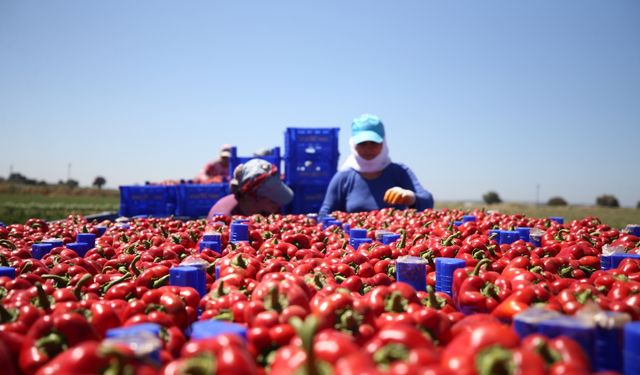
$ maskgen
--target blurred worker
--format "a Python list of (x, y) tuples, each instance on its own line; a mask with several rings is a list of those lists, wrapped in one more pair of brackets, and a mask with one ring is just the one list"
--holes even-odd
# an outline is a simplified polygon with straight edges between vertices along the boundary
[(217, 182), (228, 181), (229, 177), (229, 159), (231, 155), (231, 150), (232, 146), (228, 144), (223, 144), (220, 150), (219, 158), (206, 164), (196, 179), (202, 182)]
[(220, 199), (210, 210), (208, 217), (210, 220), (215, 214), (234, 215), (242, 215), (246, 216), (256, 214), (267, 215), (280, 212), (282, 207), (293, 200), (293, 191), (281, 181), (277, 167), (263, 159), (251, 159), (247, 163), (238, 165), (234, 171), (233, 178), (230, 182), (230, 194)]
[(421, 210), (433, 208), (434, 202), (431, 193), (424, 189), (413, 172), (405, 165), (392, 162), (390, 158), (386, 140), (384, 126), (380, 119), (374, 115), (364, 114), (352, 120), (352, 135), (350, 139), (351, 153), (339, 171), (331, 180), (319, 213), (323, 217), (334, 211), (355, 212), (377, 210), (385, 207), (414, 208)]

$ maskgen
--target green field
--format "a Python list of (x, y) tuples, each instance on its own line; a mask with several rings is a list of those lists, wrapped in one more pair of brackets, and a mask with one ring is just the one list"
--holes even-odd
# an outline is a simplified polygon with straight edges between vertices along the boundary
[[(49, 220), (61, 219), (73, 213), (86, 215), (99, 213), (108, 211), (115, 212), (119, 210), (119, 192), (115, 190), (101, 190), (85, 188), (70, 189), (46, 187), (19, 187), (0, 184), (0, 220), (8, 224), (15, 223), (23, 223), (29, 218), (37, 217)], [(640, 224), (640, 209), (626, 208), (611, 208), (591, 206), (567, 206), (555, 207), (508, 203), (493, 205), (486, 205), (479, 203), (447, 202), (438, 202), (435, 209), (441, 209), (446, 207), (470, 210), (476, 208), (483, 208), (495, 210), (508, 214), (523, 214), (530, 217), (539, 217), (560, 216), (564, 217), (566, 222), (588, 216), (598, 217), (605, 223), (616, 228), (623, 228), (629, 223)]]

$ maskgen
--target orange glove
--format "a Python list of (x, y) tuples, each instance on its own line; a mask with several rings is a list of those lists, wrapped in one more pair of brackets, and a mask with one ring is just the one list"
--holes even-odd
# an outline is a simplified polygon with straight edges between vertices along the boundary
[(383, 199), (387, 203), (393, 205), (405, 205), (410, 206), (414, 204), (416, 200), (415, 192), (409, 190), (398, 187), (392, 187), (386, 191)]

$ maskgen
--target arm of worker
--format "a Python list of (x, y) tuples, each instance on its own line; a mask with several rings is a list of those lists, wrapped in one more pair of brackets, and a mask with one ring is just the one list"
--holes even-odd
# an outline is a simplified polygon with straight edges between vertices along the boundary
[(399, 204), (411, 207), (421, 211), (429, 208), (433, 208), (434, 204), (434, 200), (432, 194), (421, 185), (416, 175), (406, 165), (401, 165), (404, 171), (401, 182), (398, 186), (388, 189), (385, 195), (385, 202), (392, 204)]

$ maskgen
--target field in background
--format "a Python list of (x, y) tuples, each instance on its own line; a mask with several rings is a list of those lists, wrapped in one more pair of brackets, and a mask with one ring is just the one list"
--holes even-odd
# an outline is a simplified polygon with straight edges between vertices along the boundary
[[(86, 215), (99, 213), (107, 211), (116, 212), (119, 208), (119, 190), (102, 190), (91, 188), (71, 188), (64, 186), (51, 185), (47, 186), (18, 185), (5, 183), (0, 183), (0, 220), (7, 224), (16, 223), (23, 223), (29, 218), (37, 217), (49, 220), (61, 219), (73, 213)], [(452, 202), (437, 202), (436, 209), (441, 209), (446, 207), (467, 210), (483, 207), (487, 209), (497, 210), (507, 214), (523, 214), (530, 217), (539, 217), (560, 216), (564, 217), (566, 222), (588, 216), (597, 216), (605, 223), (616, 228), (623, 228), (629, 223), (640, 224), (640, 209), (626, 208), (610, 208), (591, 206), (565, 206), (555, 207), (508, 203), (489, 205), (478, 203)]]
[(479, 203), (450, 202), (436, 202), (436, 210), (447, 207), (468, 210), (476, 208), (484, 208), (498, 211), (507, 214), (523, 214), (529, 217), (541, 217), (560, 216), (565, 218), (565, 222), (590, 216), (594, 216), (600, 218), (602, 222), (612, 227), (619, 228), (623, 228), (628, 224), (640, 224), (640, 209), (628, 208), (613, 208), (593, 206), (538, 206), (530, 204), (505, 203), (490, 205)]

